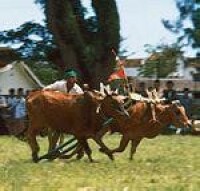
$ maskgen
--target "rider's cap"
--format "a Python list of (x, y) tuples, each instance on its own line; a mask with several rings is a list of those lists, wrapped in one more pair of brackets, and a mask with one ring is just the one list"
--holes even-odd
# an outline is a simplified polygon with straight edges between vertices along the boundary
[(76, 77), (78, 76), (76, 71), (71, 69), (70, 70), (66, 70), (64, 74), (64, 78), (67, 79), (65, 78)]

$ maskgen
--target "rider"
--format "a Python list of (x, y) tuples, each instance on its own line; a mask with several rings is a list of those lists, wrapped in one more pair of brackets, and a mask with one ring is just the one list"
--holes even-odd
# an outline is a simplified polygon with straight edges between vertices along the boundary
[(66, 70), (64, 74), (64, 80), (58, 81), (56, 81), (56, 82), (45, 87), (44, 90), (51, 90), (60, 91), (64, 93), (78, 94), (82, 94), (83, 92), (82, 88), (77, 84), (77, 76), (78, 76), (76, 71), (72, 69), (68, 70)]

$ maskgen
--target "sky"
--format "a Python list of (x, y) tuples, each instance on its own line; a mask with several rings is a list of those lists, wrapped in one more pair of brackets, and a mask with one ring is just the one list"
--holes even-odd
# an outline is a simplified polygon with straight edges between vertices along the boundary
[[(120, 24), (121, 28), (120, 32), (123, 39), (121, 49), (126, 49), (128, 57), (133, 57), (138, 58), (147, 56), (147, 54), (144, 50), (144, 44), (150, 44), (155, 46), (161, 43), (168, 43), (170, 44), (176, 41), (176, 37), (163, 26), (160, 19), (174, 19), (178, 16), (178, 12), (175, 5), (175, 0), (117, 0), (117, 4), (120, 17)], [(27, 21), (33, 21), (42, 22), (44, 16), (39, 6), (34, 4), (34, 0), (1, 0), (0, 13), (0, 31), (5, 30), (16, 28), (22, 24)], [(83, 0), (85, 5), (89, 5), (91, 0)]]

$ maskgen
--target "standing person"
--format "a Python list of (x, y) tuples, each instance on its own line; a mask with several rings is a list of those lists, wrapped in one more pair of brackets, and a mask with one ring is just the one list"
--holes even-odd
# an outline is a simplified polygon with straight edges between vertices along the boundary
[(6, 100), (4, 96), (0, 95), (0, 135), (8, 135), (9, 133), (8, 129), (6, 125), (6, 123), (3, 117), (3, 110), (7, 107)]
[(64, 80), (58, 81), (56, 81), (56, 82), (45, 87), (44, 90), (49, 90), (60, 91), (64, 93), (78, 94), (82, 94), (83, 92), (82, 88), (77, 84), (77, 76), (78, 76), (76, 71), (71, 69), (72, 70), (69, 70), (65, 71), (64, 78)]
[(181, 104), (184, 106), (186, 113), (188, 117), (191, 117), (191, 112), (192, 98), (192, 94), (189, 89), (190, 88), (184, 88), (183, 90), (183, 94), (180, 99)]
[[(192, 95), (189, 89), (190, 88), (184, 88), (183, 90), (183, 94), (182, 96), (181, 94), (180, 101), (184, 108), (189, 119), (191, 116), (191, 109), (192, 99)], [(176, 134), (185, 134), (189, 132), (188, 129), (186, 129), (183, 127), (179, 128), (177, 128)]]
[(163, 90), (163, 97), (168, 100), (173, 101), (171, 100), (176, 100), (177, 98), (176, 90), (174, 90), (174, 85), (173, 81), (170, 80), (166, 82), (166, 89)]
[(158, 98), (161, 98), (163, 93), (163, 90), (161, 88), (160, 80), (158, 79), (154, 81), (153, 88), (155, 88)]
[(16, 100), (13, 106), (14, 108), (14, 123), (15, 123), (14, 127), (13, 132), (15, 135), (22, 131), (25, 127), (24, 126), (24, 122), (26, 115), (26, 104), (24, 96), (24, 89), (22, 88), (18, 88), (17, 91)]
[(143, 96), (144, 97), (148, 97), (147, 89), (146, 86), (145, 82), (140, 82), (138, 87), (136, 91), (136, 93), (137, 93)]
[[(169, 101), (172, 101), (177, 99), (177, 94), (175, 89), (174, 91), (174, 85), (173, 81), (169, 80), (170, 81), (167, 81), (165, 85), (166, 85), (166, 89), (163, 90), (163, 98), (164, 98)], [(174, 125), (170, 124), (169, 125), (167, 128), (167, 130), (171, 130), (169, 131), (174, 132), (179, 133), (176, 131), (179, 131)]]
[(9, 94), (7, 98), (7, 101), (8, 109), (9, 116), (12, 120), (14, 118), (15, 110), (16, 101), (17, 101), (15, 93), (15, 89), (14, 88), (10, 88), (12, 89), (9, 89)]
[(2, 95), (0, 95), (0, 108), (4, 108), (7, 107), (6, 98)]

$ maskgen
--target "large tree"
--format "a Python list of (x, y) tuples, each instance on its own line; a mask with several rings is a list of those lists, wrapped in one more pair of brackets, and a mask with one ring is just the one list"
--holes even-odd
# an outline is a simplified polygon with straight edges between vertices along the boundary
[[(63, 71), (64, 69), (75, 68), (80, 72), (84, 82), (88, 83), (92, 86), (97, 86), (100, 81), (106, 80), (110, 73), (113, 71), (115, 58), (111, 50), (113, 49), (118, 52), (120, 41), (120, 34), (119, 17), (115, 0), (91, 0), (91, 4), (93, 11), (92, 13), (88, 14), (86, 9), (82, 4), (81, 0), (61, 0), (57, 1), (53, 0), (38, 0), (35, 2), (41, 4), (46, 18), (44, 26), (31, 22), (26, 23), (15, 30), (6, 31), (0, 32), (0, 42), (4, 42), (21, 43), (17, 50), (21, 52), (21, 56), (27, 58), (45, 59), (47, 58), (57, 65)], [(32, 38), (34, 34), (40, 37), (38, 38)]]

